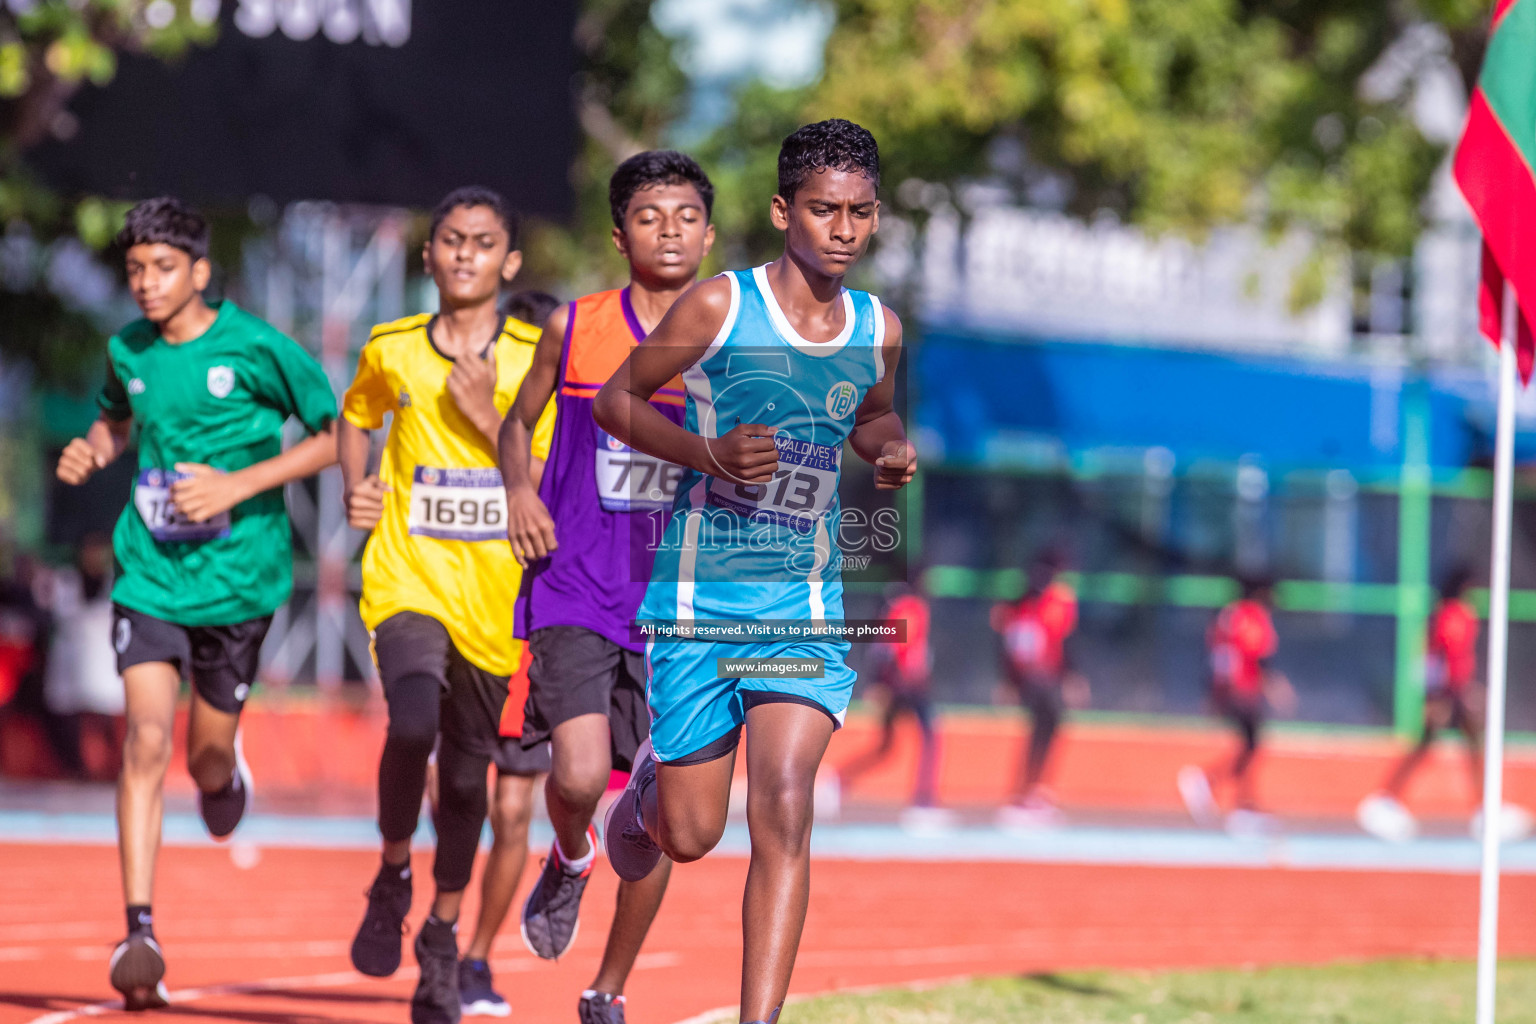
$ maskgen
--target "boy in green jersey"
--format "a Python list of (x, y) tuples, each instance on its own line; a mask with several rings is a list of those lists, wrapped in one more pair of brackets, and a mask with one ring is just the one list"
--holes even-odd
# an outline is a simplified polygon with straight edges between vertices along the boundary
[[(79, 485), (122, 453), (138, 425), (139, 468), (131, 501), (115, 528), (114, 643), (126, 693), (127, 735), (116, 805), (129, 935), (111, 955), (111, 981), (131, 1011), (166, 1005), (163, 955), (153, 936), (150, 907), (176, 701), (183, 677), (192, 680), (187, 766), (200, 792), (200, 812), (210, 833), (219, 840), (231, 834), (247, 807), (250, 779), (237, 742), (239, 714), (256, 676), (259, 650), (274, 611), (291, 592), (291, 535), (281, 487), (335, 463), (335, 398), (323, 370), (297, 343), (227, 300), (210, 306), (202, 297), (210, 279), (209, 228), (201, 216), (175, 198), (158, 198), (133, 207), (117, 240), (125, 255), (129, 288), (145, 317), (126, 326), (108, 342), (108, 369), (98, 403), (102, 412), (85, 437), (69, 442), (56, 471), (64, 483)], [(300, 420), (312, 436), (283, 451), (281, 429), (290, 415)]]

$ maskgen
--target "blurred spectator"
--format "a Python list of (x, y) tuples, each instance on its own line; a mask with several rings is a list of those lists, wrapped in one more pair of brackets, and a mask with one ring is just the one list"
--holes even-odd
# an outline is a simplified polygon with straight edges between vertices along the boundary
[(876, 746), (842, 766), (837, 775), (838, 794), (888, 757), (894, 741), (896, 723), (905, 714), (910, 715), (920, 728), (921, 747), (911, 807), (931, 808), (935, 805), (939, 752), (933, 704), (930, 694), (932, 658), (929, 636), (929, 604), (919, 587), (901, 587), (891, 593), (880, 618), (905, 622), (904, 641), (876, 644), (872, 652), (872, 690), (876, 701), (883, 704), (881, 736)]
[(0, 631), (0, 771), (26, 775), (49, 774), (54, 770), (38, 728), (47, 718), (43, 700), (43, 675), (47, 662), (50, 619), (39, 592), (46, 580), (46, 572), (32, 555), (14, 552), (8, 559), (2, 549), (0, 554)]
[(103, 533), (87, 534), (77, 547), (75, 566), (55, 573), (52, 594), (54, 641), (46, 672), (45, 700), (53, 721), (49, 732), (66, 771), (74, 776), (103, 779), (115, 777), (121, 765), (124, 689), (116, 669), (112, 638), (111, 577), (113, 558), (110, 541)]
[(1272, 617), (1273, 585), (1267, 578), (1249, 578), (1242, 581), (1242, 596), (1222, 609), (1208, 631), (1212, 706), (1218, 715), (1228, 720), (1238, 733), (1239, 744), (1232, 758), (1206, 770), (1190, 765), (1180, 770), (1177, 786), (1193, 818), (1200, 824), (1214, 824), (1220, 821), (1220, 804), (1215, 793), (1218, 786), (1231, 786), (1233, 811), (1226, 824), (1233, 831), (1265, 830), (1270, 826), (1268, 816), (1260, 814), (1254, 791), (1252, 766), (1261, 745), (1263, 728), (1269, 709), (1288, 715), (1295, 710), (1295, 693), (1286, 677), (1272, 666), (1279, 644)]
[(1031, 732), (1021, 754), (1008, 805), (999, 811), (1000, 825), (1031, 827), (1058, 822), (1060, 813), (1044, 781), (1066, 706), (1085, 706), (1089, 693), (1087, 679), (1072, 669), (1065, 643), (1077, 626), (1076, 592), (1059, 576), (1065, 567), (1061, 553), (1048, 551), (1039, 555), (1029, 570), (1026, 593), (1015, 603), (994, 606), (991, 623), (1002, 640), (1002, 657), (1007, 680), (1031, 718)]

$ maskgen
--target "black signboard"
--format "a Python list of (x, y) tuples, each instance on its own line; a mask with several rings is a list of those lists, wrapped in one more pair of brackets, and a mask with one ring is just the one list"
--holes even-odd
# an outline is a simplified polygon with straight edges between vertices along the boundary
[(127, 56), (109, 86), (84, 88), (69, 105), (77, 120), (68, 138), (50, 141), (35, 151), (35, 163), (57, 187), (130, 199), (169, 192), (208, 206), (242, 206), (258, 194), (279, 202), (308, 199), (424, 207), (460, 183), (497, 187), (521, 210), (559, 217), (570, 209), (569, 167), (576, 139), (572, 97), (574, 0), (197, 0), (192, 7), (219, 18), (219, 41), (169, 65), (146, 56)]

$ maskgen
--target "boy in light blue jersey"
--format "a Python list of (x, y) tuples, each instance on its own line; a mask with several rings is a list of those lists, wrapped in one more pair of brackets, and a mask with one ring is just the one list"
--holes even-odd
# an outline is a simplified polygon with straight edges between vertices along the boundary
[[(637, 755), (629, 784), (605, 820), (609, 858), (620, 877), (644, 877), (664, 853), (675, 861), (695, 861), (716, 845), (724, 831), (735, 752), (744, 725), (748, 735), (748, 821), (753, 844), (743, 913), (742, 1021), (773, 1022), (787, 990), (808, 900), (813, 781), (831, 735), (843, 720), (855, 680), (846, 664), (847, 642), (816, 636), (814, 626), (843, 620), (838, 489), (844, 444), (876, 467), (876, 487), (895, 490), (911, 480), (917, 460), (892, 403), (901, 324), (873, 295), (843, 288), (843, 278), (864, 253), (878, 225), (878, 150), (871, 134), (848, 121), (830, 120), (801, 128), (783, 142), (771, 218), (787, 239), (783, 256), (764, 267), (722, 275), (691, 288), (600, 391), (593, 411), (600, 426), (629, 446), (686, 468), (638, 619), (682, 628), (683, 639), (654, 639), (647, 650), (651, 740)], [(651, 395), (681, 373), (688, 399), (683, 427), (648, 405)], [(822, 672), (783, 673), (785, 660), (820, 660)], [(700, 631), (731, 623), (741, 626), (735, 637)], [(780, 663), (753, 667), (739, 664), (752, 658)]]

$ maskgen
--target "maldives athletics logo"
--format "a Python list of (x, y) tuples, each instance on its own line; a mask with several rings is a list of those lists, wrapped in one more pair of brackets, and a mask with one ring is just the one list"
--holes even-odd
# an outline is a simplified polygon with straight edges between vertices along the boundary
[(230, 366), (219, 365), (210, 368), (207, 377), (207, 387), (210, 394), (219, 399), (225, 398), (233, 391), (235, 383), (235, 372)]
[(854, 409), (857, 390), (852, 382), (840, 381), (832, 386), (826, 395), (825, 407), (829, 415), (840, 420), (846, 418)]

